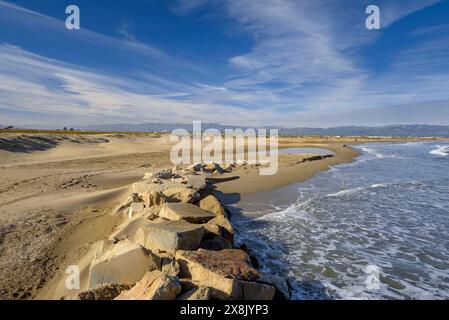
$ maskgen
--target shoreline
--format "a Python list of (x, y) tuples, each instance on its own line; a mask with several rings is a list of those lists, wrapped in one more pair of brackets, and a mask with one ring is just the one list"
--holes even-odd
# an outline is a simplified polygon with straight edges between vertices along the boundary
[[(109, 142), (81, 138), (75, 142), (63, 140), (57, 146), (35, 152), (17, 153), (1, 151), (0, 171), (5, 178), (0, 185), (0, 221), (3, 225), (4, 237), (0, 249), (3, 253), (0, 262), (2, 280), (0, 298), (13, 299), (53, 298), (51, 292), (59, 275), (64, 274), (66, 266), (73, 263), (73, 258), (83, 255), (93, 242), (103, 238), (120, 224), (122, 220), (110, 215), (113, 205), (123, 201), (123, 191), (149, 171), (155, 172), (172, 167), (169, 160), (170, 145), (167, 134), (157, 138), (150, 136), (135, 137), (119, 136), (105, 136)], [(277, 189), (302, 182), (335, 165), (352, 162), (360, 153), (346, 145), (373, 142), (436, 141), (427, 139), (365, 139), (335, 138), (280, 137), (279, 148), (314, 147), (328, 149), (336, 153), (334, 157), (308, 162), (300, 161), (309, 155), (298, 155), (280, 154), (279, 171), (275, 176), (259, 176), (259, 168), (255, 166), (240, 166), (230, 173), (211, 175), (217, 197), (226, 195), (222, 205), (238, 203), (243, 196), (260, 192), (272, 192)], [(236, 180), (230, 179), (237, 176)]]
[[(279, 188), (288, 186), (292, 184), (303, 182), (311, 178), (318, 173), (324, 171), (328, 170), (333, 166), (346, 163), (350, 163), (361, 154), (351, 147), (343, 144), (298, 144), (293, 147), (300, 147), (322, 148), (327, 149), (336, 153), (333, 157), (307, 162), (299, 163), (299, 161), (289, 161), (280, 157), (280, 162), (278, 172), (272, 176), (260, 176), (257, 170), (252, 170), (245, 172), (238, 172), (239, 179), (224, 181), (236, 176), (235, 173), (223, 175), (223, 182), (217, 181), (217, 190), (222, 197), (227, 198), (229, 194), (236, 194), (245, 195), (268, 191), (272, 191)], [(283, 147), (282, 149), (291, 147)]]
[[(336, 153), (333, 157), (302, 163), (289, 162), (286, 156), (283, 161), (280, 154), (280, 163), (278, 172), (273, 176), (259, 176), (258, 170), (238, 171), (238, 179), (227, 181), (235, 176), (235, 172), (223, 175), (223, 181), (219, 181), (220, 179), (216, 182), (216, 190), (224, 201), (229, 201), (229, 195), (238, 193), (244, 196), (273, 191), (295, 184), (304, 182), (312, 178), (318, 173), (330, 170), (334, 166), (347, 163), (352, 163), (362, 154), (353, 147), (360, 144), (381, 143), (396, 143), (421, 142), (449, 142), (449, 138), (439, 138), (435, 139), (421, 138), (391, 138), (359, 139), (355, 141), (351, 138), (342, 137), (337, 141), (315, 142), (314, 140), (297, 142), (285, 142), (279, 144), (279, 150), (291, 148), (318, 148), (327, 149)], [(294, 160), (295, 156), (290, 156)]]
[[(353, 197), (357, 197), (359, 193), (358, 189), (365, 189), (364, 185), (361, 186), (357, 185), (344, 186), (343, 188), (336, 191), (329, 192), (327, 188), (335, 185), (328, 186), (326, 181), (331, 181), (338, 184), (339, 177), (347, 177), (344, 173), (353, 170), (354, 166), (344, 166), (339, 171), (344, 172), (341, 176), (337, 171), (335, 179), (333, 172), (316, 178), (312, 177), (286, 185), (271, 189), (254, 192), (245, 192), (239, 200), (229, 203), (229, 208), (236, 214), (231, 216), (236, 230), (241, 231), (239, 242), (244, 243), (252, 244), (251, 249), (255, 252), (265, 252), (260, 254), (260, 261), (264, 267), (268, 265), (269, 272), (279, 272), (279, 275), (287, 277), (291, 283), (296, 283), (294, 288), (301, 288), (296, 291), (297, 295), (295, 298), (302, 297), (301, 292), (303, 280), (302, 276), (306, 273), (309, 277), (311, 273), (307, 268), (301, 269), (300, 267), (301, 263), (307, 264), (310, 260), (306, 258), (300, 263), (296, 264), (297, 260), (284, 259), (278, 258), (282, 263), (271, 264), (274, 258), (276, 260), (278, 256), (273, 254), (282, 253), (288, 255), (293, 254), (296, 250), (286, 251), (284, 253), (283, 249), (288, 250), (281, 246), (283, 242), (287, 248), (291, 249), (290, 246), (294, 246), (296, 240), (302, 243), (306, 243), (305, 239), (300, 237), (296, 238), (292, 238), (287, 240), (279, 230), (284, 230), (282, 223), (286, 226), (289, 224), (295, 224), (298, 217), (298, 221), (309, 220), (306, 218), (302, 219), (304, 212), (313, 216), (310, 220), (320, 223), (323, 223), (324, 229), (328, 228), (333, 229), (327, 224), (327, 213), (335, 211), (341, 214), (335, 214), (334, 225), (338, 224), (345, 211), (341, 212), (337, 211), (339, 207), (339, 203), (335, 203), (331, 206), (323, 206), (331, 211), (315, 211), (313, 206), (321, 200), (311, 201), (312, 205), (310, 206), (307, 204), (312, 197), (310, 193), (317, 194), (318, 198), (330, 196), (330, 199), (340, 199), (340, 191), (351, 191), (351, 197), (353, 189), (358, 193)], [(365, 142), (354, 144), (351, 148), (361, 145), (364, 147), (382, 150), (380, 156), (373, 151), (360, 150), (359, 156), (362, 156), (359, 161), (364, 162), (365, 156), (375, 158), (376, 154), (379, 159), (392, 157), (397, 158), (390, 155), (397, 149), (387, 149), (398, 144), (400, 145), (396, 148), (409, 148), (402, 142), (381, 141), (376, 148), (376, 143), (367, 143)], [(366, 185), (366, 189), (371, 188), (381, 188), (381, 190), (385, 190), (381, 182), (371, 182), (371, 183)], [(304, 227), (296, 230), (317, 230), (309, 224), (297, 222)], [(307, 249), (312, 248), (311, 250), (318, 248), (316, 238), (312, 238), (311, 243)], [(325, 269), (325, 271), (335, 269), (333, 264), (332, 256), (325, 262), (331, 264), (331, 269)], [(290, 276), (288, 272), (295, 269), (299, 270), (299, 275)], [(426, 143), (417, 145), (424, 150), (429, 146)], [(400, 281), (392, 280), (392, 287), (402, 282), (402, 277)], [(313, 271), (312, 277), (316, 273), (318, 278), (323, 271)], [(303, 246), (298, 245), (299, 251), (308, 252)], [(436, 154), (428, 151), (433, 149), (427, 149), (424, 154), (429, 157), (428, 153)], [(389, 178), (388, 171), (380, 177)], [(332, 275), (328, 275), (326, 279), (331, 282)], [(417, 148), (415, 144), (411, 144), (410, 148)], [(345, 162), (341, 162), (331, 166), (338, 166)], [(311, 197), (303, 197), (303, 192)], [(313, 180), (302, 185), (302, 183), (311, 179)], [(391, 182), (390, 180), (384, 184), (388, 186)], [(352, 158), (355, 163), (358, 156)], [(440, 155), (447, 160), (447, 155)], [(286, 264), (291, 269), (284, 269)], [(272, 223), (271, 226), (265, 226), (264, 223), (268, 224)], [(398, 159), (403, 159), (401, 153)], [(314, 173), (323, 172), (326, 170), (321, 170)], [(311, 191), (316, 185), (317, 191), (313, 190)], [(301, 196), (299, 196), (298, 187), (301, 192)], [(376, 192), (386, 192), (376, 189)], [(290, 261), (290, 263), (282, 264), (286, 261)], [(262, 250), (267, 247), (267, 252)], [(321, 209), (323, 208), (316, 205), (317, 208)], [(299, 231), (296, 234), (304, 234)], [(316, 217), (325, 218), (321, 220)], [(275, 234), (273, 230), (279, 231)], [(359, 212), (355, 207), (354, 211)], [(435, 149), (435, 144), (431, 146)], [(358, 163), (354, 165), (358, 168)], [(293, 216), (298, 212), (298, 216)], [(343, 198), (350, 197), (345, 195)], [(349, 209), (343, 205), (343, 208)], [(290, 235), (294, 233), (286, 233)], [(299, 287), (295, 286), (299, 283)], [(411, 142), (418, 142), (416, 141), (408, 141)], [(274, 248), (279, 251), (274, 251)], [(301, 255), (296, 252), (301, 258)], [(346, 222), (343, 220), (342, 224)], [(303, 278), (308, 280), (310, 278)]]

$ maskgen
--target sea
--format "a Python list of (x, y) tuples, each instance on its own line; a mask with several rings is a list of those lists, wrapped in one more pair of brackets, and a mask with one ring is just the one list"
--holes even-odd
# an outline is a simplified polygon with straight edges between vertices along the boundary
[(240, 202), (232, 207), (232, 221), (235, 227), (237, 242), (247, 244), (262, 265), (263, 271), (275, 273), (287, 277), (292, 288), (292, 299), (306, 300), (337, 299), (449, 299), (449, 142), (410, 142), (406, 143), (372, 143), (352, 146), (362, 154), (352, 163), (337, 165), (305, 182), (267, 192), (242, 197)]

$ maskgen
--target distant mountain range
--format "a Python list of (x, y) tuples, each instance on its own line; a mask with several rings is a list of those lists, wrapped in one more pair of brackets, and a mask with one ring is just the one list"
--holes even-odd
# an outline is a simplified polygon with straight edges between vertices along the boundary
[[(445, 137), (449, 138), (449, 126), (441, 125), (421, 125), (417, 124), (411, 125), (405, 125), (373, 126), (343, 126), (327, 128), (298, 127), (294, 128), (280, 128), (272, 126), (264, 127), (260, 127), (260, 129), (279, 129), (280, 135), (299, 135), (342, 136), (360, 136), (383, 137)], [(190, 132), (192, 131), (192, 124), (173, 124), (151, 123), (143, 123), (141, 124), (111, 124), (99, 125), (81, 126), (73, 127), (77, 130), (86, 131), (124, 132), (170, 132), (176, 129), (184, 129)], [(214, 123), (202, 123), (202, 131), (209, 129), (216, 129), (222, 132), (226, 129), (241, 129), (245, 130), (249, 127), (241, 126), (234, 126), (222, 125)], [(46, 129), (40, 126), (32, 128), (36, 129)], [(0, 125), (0, 130), (8, 126)]]
[[(305, 127), (291, 128), (279, 128), (279, 133), (286, 135), (321, 135), (344, 136), (381, 136), (410, 137), (449, 137), (449, 126), (431, 125), (391, 125), (387, 126), (370, 127), (366, 126), (347, 126), (328, 128), (309, 128)], [(149, 123), (142, 124), (121, 124), (99, 125), (76, 127), (76, 129), (81, 130), (110, 131), (133, 132), (170, 132), (175, 129), (184, 129), (188, 131), (192, 131), (192, 124), (171, 124)], [(213, 128), (222, 132), (226, 129), (238, 129), (236, 128), (246, 129), (245, 127), (239, 126), (228, 126), (212, 123), (202, 123), (202, 131)], [(269, 129), (277, 127), (261, 127), (262, 128)]]

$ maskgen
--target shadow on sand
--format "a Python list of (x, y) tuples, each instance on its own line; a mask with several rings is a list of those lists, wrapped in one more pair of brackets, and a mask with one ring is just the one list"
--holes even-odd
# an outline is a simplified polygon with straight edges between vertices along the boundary
[(35, 151), (44, 151), (56, 147), (60, 141), (44, 137), (34, 136), (28, 137), (15, 137), (11, 139), (6, 139), (0, 138), (0, 150), (18, 153), (29, 153)]

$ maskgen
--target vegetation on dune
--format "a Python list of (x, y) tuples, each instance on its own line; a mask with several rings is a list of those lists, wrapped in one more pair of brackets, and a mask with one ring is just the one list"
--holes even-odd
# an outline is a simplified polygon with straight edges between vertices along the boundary
[(158, 132), (138, 132), (128, 131), (130, 132), (122, 131), (89, 131), (70, 129), (58, 129), (54, 130), (42, 129), (27, 129), (13, 128), (9, 129), (5, 127), (4, 129), (0, 129), (0, 133), (30, 134), (54, 134), (77, 135), (81, 135), (79, 134), (88, 135), (113, 134), (142, 135), (154, 135), (159, 136), (162, 135)]

